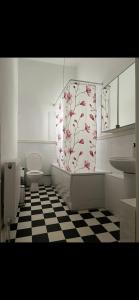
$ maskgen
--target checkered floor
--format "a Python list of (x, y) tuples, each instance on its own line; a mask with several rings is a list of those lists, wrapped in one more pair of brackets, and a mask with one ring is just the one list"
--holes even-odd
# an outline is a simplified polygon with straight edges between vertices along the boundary
[(50, 186), (40, 186), (38, 192), (30, 192), (28, 187), (26, 188), (25, 197), (25, 207), (19, 207), (17, 213), (16, 222), (10, 225), (10, 242), (57, 242), (118, 242), (120, 234), (120, 224), (117, 218), (105, 209), (97, 209), (87, 210), (75, 212), (71, 211), (63, 200), (59, 195), (54, 187)]

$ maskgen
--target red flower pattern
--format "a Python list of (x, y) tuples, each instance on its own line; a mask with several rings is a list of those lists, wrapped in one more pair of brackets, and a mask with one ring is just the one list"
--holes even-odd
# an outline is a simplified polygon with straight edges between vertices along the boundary
[(84, 163), (84, 168), (88, 168), (86, 169), (90, 170), (90, 162), (85, 160)]
[[(94, 171), (95, 167), (95, 160), (94, 158), (96, 154), (95, 147), (97, 135), (97, 131), (95, 129), (95, 123), (96, 117), (94, 113), (96, 109), (96, 95), (94, 86), (90, 85), (86, 85), (85, 87), (79, 83), (74, 82), (71, 90), (71, 82), (65, 90), (62, 97), (59, 102), (57, 106), (58, 109), (56, 115), (57, 122), (56, 126), (57, 134), (57, 161), (60, 167), (67, 170), (68, 172), (72, 172), (85, 169), (92, 171)], [(83, 152), (79, 150), (80, 146), (78, 145), (82, 145)], [(73, 120), (72, 116), (76, 115), (76, 119)], [(73, 159), (70, 158), (72, 153), (74, 153)], [(62, 116), (64, 112), (64, 117)], [(90, 96), (90, 99), (87, 97)], [(76, 101), (77, 95), (78, 97)]]
[(94, 156), (94, 155), (93, 151), (91, 151), (89, 152), (92, 157)]
[(83, 151), (80, 151), (79, 155), (80, 157), (83, 153)]
[(86, 104), (86, 102), (85, 101), (81, 101), (80, 104), (81, 106), (85, 106)]
[(85, 122), (85, 128), (86, 132), (88, 132), (89, 134), (90, 130), (90, 126), (88, 126)]
[(67, 94), (67, 103), (70, 99), (71, 101), (72, 95), (69, 91)]
[(84, 144), (84, 140), (82, 138), (79, 142), (80, 144)]
[(105, 129), (108, 127), (108, 120), (109, 114), (109, 110), (108, 106), (109, 107), (107, 104), (109, 103), (110, 93), (110, 92), (109, 88), (104, 90), (103, 88), (102, 97), (102, 106), (101, 104), (102, 112), (101, 118), (102, 120), (102, 128)]
[(92, 91), (90, 86), (87, 85), (86, 88), (86, 92), (88, 96), (90, 96)]
[(71, 100), (72, 96), (72, 95), (69, 91), (68, 93), (64, 92), (64, 99), (65, 99), (67, 103)]
[(71, 133), (69, 129), (67, 129), (66, 132), (66, 139), (70, 138), (71, 137)]
[(70, 110), (69, 115), (71, 118), (74, 114), (75, 116), (75, 112), (72, 110)]
[(68, 152), (70, 155), (74, 152), (72, 148), (70, 148), (69, 147)]
[(95, 119), (93, 115), (94, 114), (91, 114), (89, 115), (92, 120), (94, 121)]
[(67, 99), (67, 94), (68, 93), (64, 92), (64, 98)]

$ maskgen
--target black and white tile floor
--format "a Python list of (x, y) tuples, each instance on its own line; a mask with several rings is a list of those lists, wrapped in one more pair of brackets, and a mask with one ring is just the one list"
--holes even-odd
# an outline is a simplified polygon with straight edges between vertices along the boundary
[(16, 242), (14, 243), (23, 242), (84, 242), (118, 242), (120, 234), (120, 225), (118, 219), (105, 209), (97, 209), (87, 210), (75, 212), (71, 211), (63, 200), (59, 195), (54, 187), (50, 186), (40, 186), (38, 192), (30, 192), (28, 188), (26, 188), (25, 205), (24, 207), (19, 207), (17, 213), (16, 222), (10, 225), (10, 242)]

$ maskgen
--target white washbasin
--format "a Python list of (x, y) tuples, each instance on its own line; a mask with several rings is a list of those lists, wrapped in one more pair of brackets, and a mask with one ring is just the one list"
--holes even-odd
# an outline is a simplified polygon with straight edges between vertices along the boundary
[(109, 159), (109, 160), (112, 166), (117, 169), (124, 172), (125, 173), (135, 174), (136, 172), (136, 159), (133, 157), (112, 157), (110, 158)]

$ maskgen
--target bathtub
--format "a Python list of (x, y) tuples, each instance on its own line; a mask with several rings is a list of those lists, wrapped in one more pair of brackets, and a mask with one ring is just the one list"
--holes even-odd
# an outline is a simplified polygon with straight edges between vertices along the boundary
[(54, 185), (61, 196), (71, 210), (83, 210), (88, 209), (103, 208), (105, 205), (105, 186), (104, 188), (105, 171), (100, 171), (93, 173), (80, 173), (76, 174), (70, 173), (64, 170), (59, 168), (55, 163), (51, 167), (51, 173), (52, 185)]

